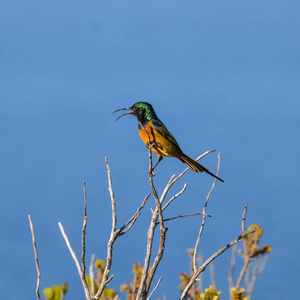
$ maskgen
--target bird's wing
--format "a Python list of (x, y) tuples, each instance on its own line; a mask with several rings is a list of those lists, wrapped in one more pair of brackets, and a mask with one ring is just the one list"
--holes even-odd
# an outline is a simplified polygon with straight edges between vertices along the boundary
[(168, 130), (163, 123), (160, 123), (159, 126), (155, 126), (154, 129), (157, 132), (164, 138), (173, 144), (180, 149), (179, 145), (175, 138), (173, 136)]

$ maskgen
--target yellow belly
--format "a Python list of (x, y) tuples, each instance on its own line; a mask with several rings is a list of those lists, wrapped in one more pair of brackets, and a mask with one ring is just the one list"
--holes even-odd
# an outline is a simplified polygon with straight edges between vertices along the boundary
[[(178, 157), (179, 151), (180, 151), (176, 145), (161, 135), (152, 127), (151, 126), (151, 121), (144, 127), (145, 129), (140, 129), (139, 130), (139, 134), (141, 138), (148, 148), (149, 145), (148, 140), (148, 134), (150, 139), (150, 144), (155, 142), (156, 146), (155, 144), (151, 149), (153, 151), (158, 155), (161, 156), (174, 157)], [(146, 130), (148, 132), (147, 133), (144, 131)]]

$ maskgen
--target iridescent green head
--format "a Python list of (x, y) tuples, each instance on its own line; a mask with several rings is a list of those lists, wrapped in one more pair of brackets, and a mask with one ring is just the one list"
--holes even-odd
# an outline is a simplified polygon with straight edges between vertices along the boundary
[(154, 110), (151, 104), (146, 102), (136, 102), (134, 105), (128, 108), (125, 108), (114, 111), (115, 112), (122, 110), (128, 110), (130, 111), (122, 115), (115, 120), (117, 120), (123, 116), (129, 114), (133, 115), (137, 118), (140, 123), (144, 125), (146, 123), (150, 121), (153, 121), (158, 120), (158, 119)]

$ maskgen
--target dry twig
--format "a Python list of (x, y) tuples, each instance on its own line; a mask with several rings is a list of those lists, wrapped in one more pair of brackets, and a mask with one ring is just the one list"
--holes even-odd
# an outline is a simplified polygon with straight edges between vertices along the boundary
[(116, 206), (115, 202), (114, 193), (112, 187), (111, 171), (108, 162), (107, 158), (105, 156), (105, 162), (107, 167), (108, 179), (109, 186), (108, 189), (110, 193), (111, 202), (112, 210), (112, 225), (110, 237), (107, 247), (107, 255), (105, 269), (102, 278), (100, 286), (95, 296), (96, 299), (99, 299), (104, 290), (105, 287), (109, 281), (108, 277), (110, 272), (112, 260), (113, 246), (114, 243), (118, 236), (118, 234), (116, 234), (116, 224), (117, 220), (116, 213)]
[(151, 297), (155, 291), (158, 287), (160, 283), (163, 278), (163, 276), (161, 276), (158, 281), (156, 285), (148, 297), (147, 300), (150, 300)]
[[(244, 256), (245, 261), (242, 269), (240, 273), (235, 287), (239, 290), (241, 286), (241, 284), (246, 272), (249, 267), (251, 263), (252, 258), (250, 256), (246, 256), (245, 258)], [(246, 216), (248, 204), (246, 204), (243, 211), (242, 222), (242, 232), (245, 232), (245, 226)]]
[(182, 300), (186, 297), (188, 292), (196, 280), (197, 278), (206, 268), (213, 260), (219, 256), (229, 248), (235, 244), (242, 239), (242, 238), (250, 233), (252, 233), (254, 230), (250, 231), (247, 231), (243, 233), (235, 239), (225, 246), (216, 252), (208, 259), (205, 262), (201, 267), (197, 269), (193, 276), (191, 278), (189, 282), (182, 293), (180, 300)]
[(85, 182), (83, 182), (84, 200), (84, 218), (82, 232), (82, 253), (81, 257), (82, 265), (82, 270), (85, 275), (85, 268), (86, 270), (85, 261), (85, 255), (86, 251), (85, 240), (86, 231), (87, 221), (87, 213), (86, 209), (87, 203), (86, 191), (86, 187)]
[[(92, 254), (90, 263), (89, 268), (90, 281), (91, 283), (94, 282), (94, 274), (93, 265), (94, 267), (95, 254)], [(94, 295), (94, 284), (91, 284), (91, 294)]]
[(38, 255), (36, 242), (35, 237), (34, 227), (32, 222), (31, 215), (28, 215), (29, 222), (31, 231), (33, 247), (34, 251), (35, 261), (37, 273), (37, 278), (36, 293), (37, 299), (40, 300), (39, 288), (40, 284), (40, 279), (41, 275), (39, 266)]
[[(203, 217), (203, 214), (201, 213), (195, 213), (191, 214), (179, 215), (177, 216), (165, 219), (164, 218), (164, 222), (172, 220), (179, 218), (187, 217), (192, 216), (197, 216), (202, 215)], [(211, 217), (210, 215), (206, 215), (207, 217)], [(156, 224), (158, 224), (157, 222)]]
[[(233, 287), (233, 278), (235, 263), (236, 254), (237, 250), (237, 245), (234, 245), (232, 249), (231, 259), (229, 272), (228, 275), (229, 292), (231, 296), (231, 291)], [(231, 300), (231, 297), (230, 298)]]
[[(198, 248), (201, 237), (204, 227), (206, 219), (206, 211), (210, 196), (213, 191), (215, 187), (216, 181), (217, 183), (217, 178), (215, 178), (210, 191), (209, 192), (206, 198), (206, 200), (203, 209), (203, 214), (202, 223), (200, 227), (197, 239), (195, 246), (195, 250), (193, 254), (193, 269), (195, 273), (197, 268), (196, 265), (196, 257), (198, 252)], [(219, 176), (220, 170), (221, 155), (222, 154), (218, 153), (218, 159), (217, 172), (216, 176)]]
[(74, 261), (77, 268), (78, 272), (79, 273), (83, 288), (84, 288), (86, 299), (92, 299), (91, 296), (90, 292), (85, 279), (85, 275), (82, 270), (79, 262), (77, 258), (75, 253), (72, 248), (68, 238), (62, 225), (59, 221), (58, 223), (59, 227), (61, 231), (63, 237), (65, 241), (71, 255)]
[(248, 204), (246, 204), (243, 211), (242, 222), (242, 232), (245, 231), (245, 225), (247, 210)]

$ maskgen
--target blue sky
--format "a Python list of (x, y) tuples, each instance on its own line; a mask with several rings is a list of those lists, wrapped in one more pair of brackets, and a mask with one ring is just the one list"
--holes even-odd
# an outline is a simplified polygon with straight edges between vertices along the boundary
[[(2, 204), (0, 225), (2, 268), (0, 279), (0, 296), (4, 299), (35, 298), (36, 273), (27, 215), (31, 213), (35, 228), (42, 276), (41, 289), (54, 284), (69, 283), (68, 299), (78, 299), (84, 296), (76, 269), (59, 231), (57, 222), (61, 221), (75, 250), (79, 256), (83, 208), (82, 182), (86, 181), (88, 198), (87, 261), (94, 252), (97, 258), (105, 258), (111, 222), (110, 204), (104, 159), (107, 155), (111, 168), (117, 204), (118, 224), (122, 225), (134, 212), (150, 189), (147, 176), (147, 150), (138, 136), (136, 119), (129, 116), (115, 123), (114, 110), (132, 105), (135, 101), (147, 101), (152, 103), (158, 115), (178, 141), (185, 153), (194, 158), (209, 149), (215, 149), (222, 154), (221, 176), (225, 181), (224, 185), (218, 182), (207, 211), (214, 217), (207, 221), (200, 247), (205, 259), (239, 234), (243, 206), (248, 203), (247, 225), (258, 222), (266, 230), (262, 241), (274, 247), (265, 270), (258, 278), (254, 294), (254, 299), (296, 298), (300, 266), (298, 253), (299, 177), (299, 86), (300, 1), (88, 1), (11, 1), (3, 2), (0, 14), (0, 112), (1, 160), (0, 175)], [(156, 277), (165, 276), (154, 296), (168, 295), (168, 299), (178, 299), (179, 273), (190, 269), (186, 249), (194, 246), (201, 218), (193, 217), (170, 222), (164, 258)], [(116, 275), (109, 286), (117, 289), (132, 276), (131, 267), (135, 261), (144, 261), (146, 233), (154, 201), (151, 197), (137, 225), (116, 243), (112, 272)], [(187, 181), (189, 190), (166, 211), (166, 217), (201, 211), (212, 182), (210, 175), (189, 173), (171, 190), (175, 194)], [(155, 182), (159, 192), (172, 174), (181, 172), (184, 167), (177, 159), (168, 158), (159, 165)], [(215, 261), (216, 281), (224, 299), (228, 298), (227, 276), (231, 255), (230, 250)], [(212, 153), (200, 162), (212, 171), (216, 171), (217, 153)], [(204, 276), (204, 287), (210, 285), (208, 269)]]

